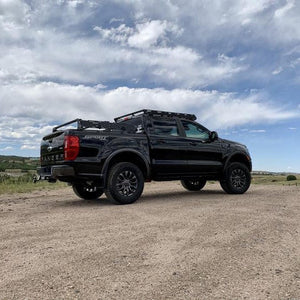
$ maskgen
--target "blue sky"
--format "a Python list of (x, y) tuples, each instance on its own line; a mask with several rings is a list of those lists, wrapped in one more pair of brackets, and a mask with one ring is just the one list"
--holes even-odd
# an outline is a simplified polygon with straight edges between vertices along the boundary
[(111, 120), (116, 116), (143, 108), (195, 113), (200, 123), (212, 130), (217, 130), (221, 137), (246, 143), (252, 155), (254, 170), (300, 172), (300, 99), (300, 2), (295, 0), (256, 0), (192, 1), (174, 0), (158, 1), (128, 0), (90, 1), (76, 0), (38, 1), (0, 0), (0, 155), (38, 156), (40, 139), (55, 125), (76, 118)]

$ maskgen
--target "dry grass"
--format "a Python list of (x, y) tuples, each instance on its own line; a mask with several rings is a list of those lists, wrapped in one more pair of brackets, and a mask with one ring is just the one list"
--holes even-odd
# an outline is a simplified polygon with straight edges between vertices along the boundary
[(296, 176), (297, 178), (297, 180), (289, 181), (286, 180), (287, 176), (283, 175), (252, 175), (252, 184), (264, 184), (268, 185), (272, 184), (279, 185), (288, 185), (286, 186), (293, 185), (299, 185), (300, 187), (300, 175)]
[[(36, 190), (50, 190), (59, 188), (66, 187), (68, 184), (60, 182), (53, 183), (49, 183), (45, 181), (34, 183), (31, 179), (19, 180), (14, 180), (11, 178), (8, 180), (3, 180), (0, 184), (0, 194), (9, 194), (30, 192)], [(286, 181), (286, 176), (280, 175), (252, 175), (252, 184), (273, 185), (300, 186), (300, 175), (296, 176), (298, 180), (290, 181)], [(209, 183), (214, 183), (214, 181), (210, 181)]]
[(59, 182), (52, 184), (54, 183), (49, 183), (45, 181), (36, 183), (33, 183), (32, 177), (30, 175), (26, 175), (24, 176), (18, 177), (12, 178), (14, 177), (1, 177), (0, 184), (0, 194), (8, 194), (21, 193), (30, 192), (36, 190), (50, 190), (59, 188), (67, 186), (66, 185), (66, 183)]

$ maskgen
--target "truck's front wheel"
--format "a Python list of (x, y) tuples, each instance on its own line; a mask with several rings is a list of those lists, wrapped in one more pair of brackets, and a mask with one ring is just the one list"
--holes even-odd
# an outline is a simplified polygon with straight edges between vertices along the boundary
[(74, 193), (79, 197), (86, 200), (90, 200), (97, 199), (103, 194), (103, 190), (101, 189), (99, 189), (94, 186), (89, 185), (82, 183), (75, 183), (72, 185)]
[(225, 171), (225, 173), (223, 177), (220, 181), (221, 186), (226, 193), (233, 194), (242, 194), (246, 192), (250, 186), (251, 182), (251, 175), (249, 170), (244, 164), (236, 162), (230, 164), (228, 168)]
[(108, 199), (109, 199), (118, 204), (130, 204), (134, 202), (139, 198), (143, 191), (144, 185), (144, 177), (140, 169), (134, 164), (127, 162), (122, 162), (115, 165), (110, 169), (107, 182), (107, 188), (105, 192)]

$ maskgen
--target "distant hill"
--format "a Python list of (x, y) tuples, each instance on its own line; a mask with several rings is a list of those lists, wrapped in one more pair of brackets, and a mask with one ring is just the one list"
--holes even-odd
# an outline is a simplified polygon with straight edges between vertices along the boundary
[(295, 172), (278, 172), (262, 171), (254, 171), (256, 170), (252, 171), (252, 175), (278, 175), (285, 176), (291, 174), (295, 175), (299, 175), (299, 173)]
[(33, 157), (28, 157), (12, 156), (8, 156), (0, 155), (0, 172), (3, 172), (8, 169), (12, 170), (17, 169), (24, 171), (32, 170), (36, 170), (36, 169), (39, 164), (39, 158)]

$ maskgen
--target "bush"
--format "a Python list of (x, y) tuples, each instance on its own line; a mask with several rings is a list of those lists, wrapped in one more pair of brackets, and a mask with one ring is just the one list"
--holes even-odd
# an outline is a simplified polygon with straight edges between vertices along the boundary
[(297, 180), (296, 176), (292, 175), (288, 175), (286, 179), (288, 181), (290, 181)]
[(9, 181), (10, 177), (9, 175), (5, 174), (1, 175), (0, 176), (0, 183), (5, 183), (5, 182)]
[(32, 183), (33, 181), (33, 175), (31, 174), (25, 174), (21, 176), (15, 176), (17, 177), (10, 176), (6, 174), (2, 174), (4, 175), (0, 175), (0, 183), (3, 184), (17, 184)]

